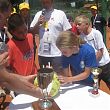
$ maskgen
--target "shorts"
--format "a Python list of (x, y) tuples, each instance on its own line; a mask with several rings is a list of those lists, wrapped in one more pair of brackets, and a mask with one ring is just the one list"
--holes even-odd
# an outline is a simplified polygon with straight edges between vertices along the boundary
[(38, 59), (39, 57), (39, 62), (40, 68), (43, 68), (43, 64), (45, 67), (49, 64), (47, 63), (50, 62), (50, 66), (52, 66), (53, 70), (59, 74), (63, 71), (62, 64), (62, 57), (47, 57), (39, 56)]
[(110, 61), (109, 63), (103, 66), (98, 67), (102, 69), (102, 72), (99, 76), (99, 81), (102, 80), (109, 86), (110, 86)]

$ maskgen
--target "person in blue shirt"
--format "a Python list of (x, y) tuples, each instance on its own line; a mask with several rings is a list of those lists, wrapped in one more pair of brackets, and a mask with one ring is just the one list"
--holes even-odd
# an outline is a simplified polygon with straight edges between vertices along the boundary
[[(63, 83), (68, 83), (72, 82), (79, 83), (86, 85), (93, 85), (93, 81), (91, 71), (92, 68), (97, 67), (97, 62), (95, 52), (93, 48), (93, 47), (81, 40), (78, 36), (73, 33), (69, 31), (62, 31), (64, 32), (60, 33), (59, 37), (57, 39), (56, 44), (58, 48), (59, 48), (62, 53), (62, 59), (63, 73), (64, 71), (63, 75), (60, 75), (59, 78), (60, 82)], [(71, 73), (73, 74), (69, 75), (69, 67), (70, 65), (72, 70)]]

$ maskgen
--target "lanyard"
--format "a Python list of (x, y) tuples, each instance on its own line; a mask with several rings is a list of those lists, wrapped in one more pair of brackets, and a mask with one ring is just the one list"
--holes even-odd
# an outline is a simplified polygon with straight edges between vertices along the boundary
[(96, 15), (93, 22), (93, 28), (95, 26), (95, 22), (97, 17), (97, 13)]

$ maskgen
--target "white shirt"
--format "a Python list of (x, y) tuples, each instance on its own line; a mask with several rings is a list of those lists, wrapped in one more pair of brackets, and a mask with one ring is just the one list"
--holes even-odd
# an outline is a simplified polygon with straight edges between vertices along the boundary
[[(71, 27), (70, 23), (69, 23), (67, 18), (64, 12), (60, 10), (55, 9), (53, 10), (45, 13), (45, 17), (47, 22), (49, 31), (46, 31), (44, 26), (41, 26), (39, 30), (40, 42), (38, 53), (39, 56), (52, 57), (61, 56), (61, 52), (60, 51), (56, 46), (56, 40), (59, 35), (60, 32), (65, 31), (71, 29)], [(37, 12), (30, 26), (30, 27), (34, 27), (36, 23), (37, 23), (39, 18), (42, 13), (42, 11), (38, 11), (40, 12)]]
[(103, 49), (103, 55), (100, 61), (99, 62), (99, 66), (103, 66), (110, 62), (110, 59), (109, 54), (105, 45), (103, 41), (103, 38), (101, 33), (100, 32), (100, 31), (93, 29), (92, 30), (88, 35), (82, 34), (81, 33), (81, 38), (82, 38), (95, 49), (95, 53), (96, 52), (101, 49)]

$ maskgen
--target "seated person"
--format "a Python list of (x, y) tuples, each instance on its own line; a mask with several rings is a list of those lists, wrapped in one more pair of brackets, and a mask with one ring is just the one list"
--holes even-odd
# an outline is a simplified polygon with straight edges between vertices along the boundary
[[(93, 80), (91, 76), (92, 75), (91, 72), (91, 68), (96, 67), (97, 67), (97, 62), (95, 52), (93, 48), (93, 47), (81, 40), (78, 36), (73, 33), (69, 31), (65, 31), (61, 33), (60, 33), (59, 37), (57, 39), (56, 44), (58, 48), (59, 48), (62, 53), (62, 61), (64, 76), (59, 76), (59, 79), (61, 83), (78, 82), (78, 83), (80, 82), (81, 84), (88, 85), (92, 86), (93, 84)], [(69, 64), (73, 70), (72, 72), (72, 76), (68, 76), (69, 72)]]
[(12, 71), (18, 74), (25, 76), (35, 74), (37, 73), (37, 69), (34, 61), (34, 51), (33, 38), (32, 34), (28, 33), (28, 31), (25, 23), (20, 14), (19, 14), (16, 13), (11, 15), (8, 21), (8, 29), (9, 31), (12, 35), (13, 36), (12, 39), (10, 39), (8, 43), (9, 49), (9, 55), (10, 57), (9, 62), (9, 66)]

